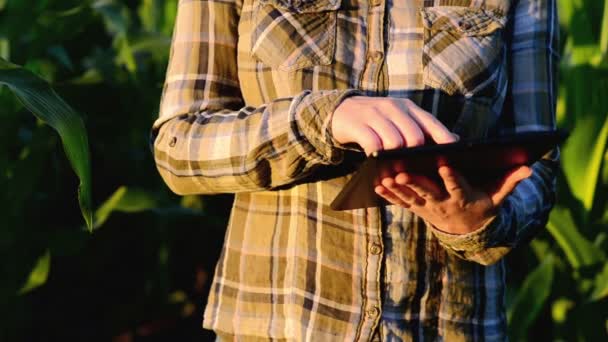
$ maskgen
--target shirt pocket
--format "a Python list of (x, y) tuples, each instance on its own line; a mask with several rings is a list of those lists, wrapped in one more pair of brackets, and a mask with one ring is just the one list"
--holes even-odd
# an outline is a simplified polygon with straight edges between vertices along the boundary
[(507, 19), (505, 15), (492, 11), (480, 8), (448, 6), (422, 8), (422, 16), (424, 39), (422, 55), (423, 73), (423, 79), (425, 86), (439, 89), (451, 95), (458, 93), (467, 96), (478, 95), (482, 90), (490, 96), (496, 93), (498, 76), (504, 70), (505, 52), (503, 35), (502, 33)]
[(290, 71), (318, 65), (330, 65), (334, 58), (336, 39), (337, 10), (340, 6), (341, 0), (260, 0), (253, 11), (253, 32), (251, 36), (251, 56), (256, 60), (271, 67), (284, 71)]

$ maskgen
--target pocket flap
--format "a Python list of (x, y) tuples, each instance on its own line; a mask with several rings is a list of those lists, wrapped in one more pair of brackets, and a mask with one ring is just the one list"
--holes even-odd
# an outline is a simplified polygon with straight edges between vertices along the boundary
[(326, 11), (330, 11), (337, 10), (341, 4), (341, 0), (259, 0), (261, 4), (268, 4), (273, 6), (273, 7), (296, 13), (310, 13)]
[(442, 6), (440, 7), (427, 7), (422, 9), (422, 20), (425, 27), (432, 30), (443, 31), (456, 31), (466, 36), (486, 35), (491, 34), (497, 30), (504, 28), (507, 19), (505, 15), (499, 14), (493, 11), (479, 8), (448, 6)]

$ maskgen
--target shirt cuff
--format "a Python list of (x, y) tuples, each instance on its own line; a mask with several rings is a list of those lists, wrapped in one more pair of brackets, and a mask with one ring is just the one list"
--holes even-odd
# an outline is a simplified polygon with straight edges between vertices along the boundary
[(296, 121), (299, 131), (314, 148), (315, 150), (327, 163), (335, 165), (340, 164), (343, 160), (343, 150), (349, 150), (362, 151), (361, 149), (357, 149), (338, 143), (333, 137), (331, 126), (334, 112), (344, 99), (351, 96), (362, 95), (362, 91), (355, 89), (339, 89), (334, 90), (323, 90), (315, 92), (309, 92), (302, 99), (296, 108)]
[(469, 233), (463, 234), (453, 234), (442, 231), (426, 220), (424, 221), (443, 246), (459, 254), (474, 254), (499, 245), (506, 240), (504, 235), (507, 230), (505, 227), (509, 225), (509, 217), (505, 211), (505, 207), (501, 207), (497, 215), (489, 219), (478, 229)]

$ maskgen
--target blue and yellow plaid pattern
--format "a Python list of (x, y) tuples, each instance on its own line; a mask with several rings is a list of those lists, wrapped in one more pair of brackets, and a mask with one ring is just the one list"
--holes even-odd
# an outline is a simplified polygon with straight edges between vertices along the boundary
[(506, 272), (503, 256), (516, 246), (529, 240), (543, 227), (554, 201), (554, 182), (558, 156), (557, 151), (533, 165), (534, 175), (520, 184), (504, 203), (496, 219), (470, 235), (448, 235), (405, 209), (395, 206), (335, 212), (328, 205), (351, 177), (360, 159), (353, 157), (360, 148), (338, 144), (330, 134), (332, 112), (345, 97), (354, 95), (407, 97), (438, 117), (445, 125), (464, 138), (477, 138), (506, 133), (554, 128), (558, 33), (556, 0), (180, 0), (159, 118), (153, 125), (153, 147), (158, 170), (169, 187), (178, 194), (236, 193), (221, 257), (217, 265), (203, 324), (227, 340), (328, 341), (367, 341), (377, 332), (381, 340), (504, 340), (506, 332), (504, 293)]

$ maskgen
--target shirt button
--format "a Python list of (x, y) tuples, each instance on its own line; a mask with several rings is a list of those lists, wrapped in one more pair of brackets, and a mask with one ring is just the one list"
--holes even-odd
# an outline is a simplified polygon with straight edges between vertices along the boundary
[(370, 249), (370, 253), (374, 255), (379, 255), (382, 251), (382, 247), (378, 244), (375, 243), (371, 245), (369, 251)]
[(375, 7), (378, 6), (382, 3), (383, 0), (371, 0), (372, 7), (373, 6)]
[(369, 308), (366, 313), (367, 317), (371, 319), (376, 318), (379, 314), (379, 310), (376, 306)]
[(370, 54), (370, 59), (375, 62), (379, 62), (383, 57), (383, 53), (379, 51), (375, 51)]
[(170, 147), (174, 147), (176, 145), (177, 139), (178, 138), (174, 137), (170, 140), (169, 145)]
[(460, 21), (458, 24), (460, 28), (462, 28), (464, 30), (468, 30), (472, 28), (472, 24), (470, 22), (464, 21)]

